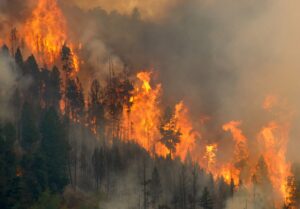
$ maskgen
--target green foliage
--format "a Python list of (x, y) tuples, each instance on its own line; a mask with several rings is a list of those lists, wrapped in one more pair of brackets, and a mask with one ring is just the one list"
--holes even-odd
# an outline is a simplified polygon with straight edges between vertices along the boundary
[(68, 150), (69, 149), (68, 144), (66, 140), (66, 135), (64, 127), (59, 118), (54, 108), (51, 108), (45, 112), (41, 122), (41, 143), (40, 148), (41, 154), (44, 158), (48, 176), (48, 186), (51, 190), (57, 192), (61, 191), (68, 182), (67, 173), (66, 173)]
[(32, 152), (34, 148), (35, 143), (39, 140), (39, 135), (37, 126), (37, 122), (35, 117), (35, 113), (33, 110), (33, 108), (29, 103), (25, 102), (22, 109), (21, 118), (21, 144), (24, 150), (28, 152)]
[(46, 191), (42, 193), (38, 199), (38, 201), (29, 209), (59, 209), (61, 204), (61, 199), (59, 195), (57, 194), (53, 194), (48, 190), (46, 190)]
[(14, 203), (16, 197), (14, 197), (14, 193), (12, 193), (12, 189), (16, 186), (14, 181), (16, 177), (16, 160), (15, 156), (13, 152), (13, 148), (15, 141), (16, 137), (15, 130), (14, 126), (12, 124), (8, 123), (9, 124), (3, 124), (5, 125), (0, 124), (0, 202), (1, 208), (11, 208)]

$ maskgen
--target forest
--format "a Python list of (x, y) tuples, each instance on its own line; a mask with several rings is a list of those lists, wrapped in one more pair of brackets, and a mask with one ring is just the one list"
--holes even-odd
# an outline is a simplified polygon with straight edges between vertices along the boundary
[[(232, 178), (229, 185), (222, 177), (214, 179), (213, 175), (202, 168), (188, 154), (183, 161), (178, 157), (171, 156), (176, 150), (176, 145), (181, 139), (181, 133), (172, 120), (174, 116), (174, 110), (167, 106), (159, 127), (162, 138), (158, 139), (169, 151), (166, 156), (157, 155), (146, 150), (134, 141), (125, 140), (120, 126), (124, 109), (130, 112), (133, 83), (124, 73), (117, 76), (112, 72), (108, 78), (106, 87), (102, 87), (97, 79), (92, 82), (88, 93), (84, 94), (79, 78), (73, 75), (72, 53), (66, 44), (62, 47), (61, 54), (62, 69), (54, 67), (50, 71), (46, 68), (39, 68), (33, 55), (24, 60), (20, 49), (16, 49), (15, 56), (11, 56), (9, 48), (5, 45), (1, 48), (1, 59), (8, 60), (9, 70), (14, 71), (18, 75), (9, 104), (10, 118), (1, 120), (1, 198), (0, 202), (1, 208), (34, 208), (47, 208), (51, 209), (62, 208), (129, 208), (190, 209), (201, 208), (205, 209), (224, 208), (227, 201), (234, 197), (235, 192), (244, 190), (242, 181), (236, 186)], [(260, 179), (256, 187), (271, 187), (266, 164), (262, 157), (259, 162), (256, 175)], [(256, 208), (272, 208), (272, 200), (266, 201), (264, 196), (258, 192), (253, 204), (257, 204)], [(295, 187), (293, 204), (296, 204), (297, 194)], [(244, 201), (246, 209), (248, 200)], [(290, 208), (288, 204), (283, 208)]]
[[(298, 15), (298, 10), (285, 3), (254, 0), (250, 2), (237, 2), (229, 0), (210, 2), (194, 0), (185, 1), (169, 0), (160, 3), (128, 0), (128, 4), (117, 0), (113, 4), (107, 1), (57, 0), (0, 0), (0, 209), (296, 209), (300, 207), (299, 115), (299, 76), (298, 51), (295, 43), (300, 43), (297, 22), (292, 20)], [(279, 21), (278, 14), (283, 14)]]
[[(27, 60), (23, 60), (21, 51), (17, 49), (14, 58), (10, 54), (9, 49), (4, 45), (1, 50), (1, 56), (9, 61), (10, 70), (15, 71), (21, 76), (17, 79), (10, 105), (11, 117), (9, 121), (1, 121), (1, 208), (47, 208), (51, 209), (60, 208), (185, 208), (223, 208), (226, 200), (233, 196), (235, 188), (233, 181), (228, 186), (222, 178), (216, 181), (188, 156), (183, 163), (179, 158), (173, 158), (171, 154), (180, 140), (180, 132), (171, 128), (167, 130), (161, 128), (162, 134), (161, 142), (171, 151), (167, 157), (153, 156), (137, 144), (133, 142), (121, 140), (118, 128), (121, 118), (122, 109), (130, 105), (130, 95), (133, 87), (129, 79), (125, 76), (109, 78), (108, 86), (102, 88), (97, 80), (93, 81), (88, 94), (84, 95), (79, 78), (71, 76), (73, 68), (70, 51), (67, 46), (63, 46), (61, 57), (64, 64), (61, 70), (54, 66), (52, 70), (39, 68), (34, 56), (30, 56)], [(161, 127), (172, 118), (172, 108), (167, 108)], [(24, 78), (31, 79), (26, 88), (22, 88)], [(62, 98), (65, 103), (63, 115), (60, 104)], [(86, 108), (84, 100), (88, 97), (88, 105)], [(61, 87), (64, 81), (66, 85), (64, 91)], [(63, 73), (65, 81), (60, 78)]]

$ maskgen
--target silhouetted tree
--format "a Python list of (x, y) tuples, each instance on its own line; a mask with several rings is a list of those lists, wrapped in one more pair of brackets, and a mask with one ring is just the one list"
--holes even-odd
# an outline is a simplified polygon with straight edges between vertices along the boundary
[(14, 56), (16, 51), (16, 49), (18, 46), (18, 40), (17, 29), (15, 28), (13, 28), (10, 33), (10, 38), (11, 52), (12, 56)]
[(149, 190), (150, 202), (153, 208), (157, 208), (158, 203), (159, 204), (161, 193), (162, 195), (162, 187), (160, 178), (157, 167), (155, 166), (152, 172), (152, 175), (149, 187)]
[(78, 120), (79, 120), (82, 115), (83, 115), (84, 105), (84, 99), (83, 90), (80, 82), (78, 78), (74, 78), (76, 79), (69, 79), (67, 80), (66, 95), (66, 104), (67, 108), (66, 113), (67, 115), (71, 115), (73, 119)]
[(178, 130), (177, 126), (177, 122), (175, 118), (174, 111), (169, 107), (168, 107), (165, 112), (163, 117), (161, 121), (160, 127), (160, 131), (162, 138), (160, 139), (161, 143), (165, 145), (168, 149), (170, 153), (171, 158), (172, 157), (172, 153), (175, 153), (176, 151), (176, 146), (180, 141), (181, 134), (180, 130)]
[(62, 68), (65, 73), (65, 76), (67, 80), (71, 75), (75, 69), (73, 61), (73, 55), (71, 50), (65, 43), (62, 47), (61, 54), (61, 59), (63, 64)]
[(39, 134), (37, 125), (36, 116), (35, 112), (34, 112), (32, 107), (29, 103), (25, 102), (23, 105), (21, 116), (21, 144), (24, 150), (28, 152), (34, 150), (36, 146), (36, 143), (39, 139)]
[(22, 70), (24, 66), (24, 62), (22, 54), (20, 48), (17, 48), (17, 50), (15, 54), (15, 60), (18, 66), (19, 66)]
[(16, 201), (18, 201), (18, 195), (15, 196), (11, 193), (14, 188), (14, 184), (16, 177), (17, 164), (17, 160), (14, 154), (14, 150), (13, 149), (16, 138), (16, 132), (14, 126), (9, 123), (7, 124), (0, 124), (0, 202), (1, 208), (6, 209), (12, 208)]
[(52, 191), (56, 191), (57, 192), (61, 191), (68, 182), (67, 173), (66, 174), (67, 168), (68, 145), (66, 139), (66, 134), (63, 125), (60, 120), (54, 108), (50, 108), (50, 109), (46, 111), (43, 117), (41, 124), (41, 150), (44, 155), (47, 168), (49, 187)]
[(24, 64), (24, 71), (25, 75), (30, 76), (31, 80), (28, 90), (25, 96), (26, 96), (27, 101), (30, 101), (36, 108), (39, 106), (40, 90), (40, 71), (38, 65), (34, 56), (32, 55), (28, 57)]
[(104, 154), (105, 154), (103, 149), (101, 148), (96, 148), (93, 153), (92, 160), (93, 167), (96, 184), (96, 189), (98, 190), (100, 186), (105, 173), (104, 158)]
[(92, 128), (95, 128), (96, 133), (100, 135), (100, 139), (104, 140), (105, 116), (104, 103), (103, 105), (104, 99), (104, 93), (102, 92), (100, 84), (98, 80), (94, 80), (92, 83), (89, 94), (89, 120), (92, 121), (92, 125), (91, 123)]
[(213, 203), (212, 198), (207, 187), (205, 187), (202, 194), (200, 201), (200, 206), (204, 209), (212, 209), (213, 207)]

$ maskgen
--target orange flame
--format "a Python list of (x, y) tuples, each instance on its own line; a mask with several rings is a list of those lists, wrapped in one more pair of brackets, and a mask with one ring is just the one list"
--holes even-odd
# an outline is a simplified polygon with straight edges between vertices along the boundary
[(206, 171), (213, 174), (216, 173), (216, 156), (217, 148), (217, 144), (208, 144), (210, 145), (206, 145), (206, 148), (204, 157), (203, 157), (206, 163), (206, 165), (202, 165), (205, 169), (206, 167)]
[[(123, 116), (126, 119), (123, 126), (130, 130), (130, 135), (129, 140), (134, 140), (145, 149), (151, 153), (160, 156), (165, 156), (169, 153), (168, 149), (158, 140), (161, 138), (159, 130), (159, 126), (162, 115), (160, 108), (161, 84), (158, 84), (154, 87), (151, 86), (151, 72), (141, 72), (136, 75), (138, 80), (135, 82), (133, 96), (129, 101), (133, 103), (130, 112), (124, 111)], [(175, 114), (174, 119), (177, 123), (176, 129), (180, 130), (181, 134), (181, 140), (176, 146), (176, 153), (174, 153), (175, 157), (179, 157), (183, 161), (189, 152), (194, 150), (196, 139), (200, 135), (195, 131), (193, 130), (193, 126), (188, 117), (188, 110), (182, 101), (175, 106)]]
[(193, 129), (193, 125), (188, 116), (189, 111), (182, 101), (175, 106), (175, 118), (177, 121), (177, 126), (181, 133), (181, 138), (180, 143), (177, 143), (175, 156), (181, 157), (179, 158), (183, 160), (184, 160), (189, 152), (193, 151), (196, 145), (196, 139), (201, 135)]
[[(39, 0), (36, 7), (33, 11), (32, 14), (25, 23), (20, 34), (24, 34), (24, 39), (26, 47), (35, 55), (39, 63), (44, 65), (51, 66), (59, 60), (62, 46), (68, 39), (67, 27), (67, 23), (65, 18), (60, 8), (59, 8), (56, 0)], [(74, 45), (69, 43), (69, 46), (73, 55), (73, 62), (76, 73), (79, 69), (79, 60), (78, 56), (74, 52)]]
[(222, 175), (227, 183), (230, 183), (231, 179), (234, 181), (235, 185), (238, 185), (240, 181), (240, 177), (242, 169), (246, 166), (245, 163), (247, 162), (249, 155), (247, 143), (247, 138), (243, 135), (242, 131), (237, 127), (240, 126), (241, 122), (237, 121), (231, 121), (223, 125), (223, 130), (226, 131), (230, 131), (233, 137), (233, 139), (235, 143), (234, 151), (234, 155), (232, 161), (227, 167), (223, 168), (224, 175)]
[(286, 153), (287, 141), (289, 137), (289, 125), (285, 123), (280, 125), (278, 122), (272, 121), (266, 126), (261, 130), (258, 136), (258, 141), (261, 146), (261, 152), (266, 162), (267, 167), (269, 172), (269, 178), (272, 184), (275, 193), (280, 199), (280, 203), (284, 202), (287, 204), (291, 203), (291, 199), (290, 188), (287, 184), (288, 179), (293, 175), (291, 171), (291, 164), (287, 162), (286, 157)]
[(158, 127), (160, 115), (161, 113), (159, 107), (159, 100), (161, 92), (161, 85), (159, 84), (152, 88), (150, 84), (151, 78), (151, 72), (141, 72), (137, 74), (137, 80), (134, 85), (133, 95), (130, 99), (130, 102), (133, 102), (129, 113), (124, 110), (123, 117), (127, 119), (124, 125), (129, 132), (128, 140), (134, 140), (141, 146), (153, 154), (156, 153), (156, 154), (165, 155), (167, 151), (164, 146), (157, 141), (159, 138), (159, 134)]

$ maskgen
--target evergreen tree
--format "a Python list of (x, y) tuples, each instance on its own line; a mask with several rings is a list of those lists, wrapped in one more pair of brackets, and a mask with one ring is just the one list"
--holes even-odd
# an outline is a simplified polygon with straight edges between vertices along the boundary
[(15, 60), (18, 66), (19, 66), (22, 70), (24, 66), (24, 62), (22, 54), (20, 48), (17, 48), (17, 50), (15, 54)]
[(4, 44), (1, 48), (1, 55), (7, 57), (9, 57), (9, 47), (8, 49), (7, 45)]
[(61, 58), (63, 65), (63, 67), (62, 68), (65, 73), (66, 79), (68, 79), (74, 71), (73, 55), (71, 50), (65, 43), (62, 47), (61, 54)]
[(213, 207), (213, 202), (210, 194), (207, 188), (208, 187), (205, 187), (202, 194), (200, 201), (200, 206), (204, 209), (212, 209)]
[(191, 206), (190, 208), (192, 209), (196, 209), (198, 193), (198, 177), (199, 167), (197, 163), (193, 163), (192, 170), (192, 188), (191, 193), (189, 197), (189, 201)]
[(98, 190), (102, 182), (102, 178), (104, 177), (105, 172), (104, 167), (105, 169), (104, 162), (104, 150), (101, 148), (96, 148), (93, 153), (92, 160), (93, 167), (96, 184), (96, 189)]
[(40, 196), (36, 203), (31, 207), (29, 208), (32, 209), (56, 209), (60, 208), (61, 203), (61, 199), (58, 194), (52, 194), (51, 191), (47, 190), (48, 191), (43, 192)]
[(68, 108), (67, 109), (67, 114), (71, 114), (72, 118), (78, 121), (83, 114), (84, 108), (84, 99), (83, 90), (80, 82), (78, 78), (74, 78), (76, 79), (68, 79), (67, 81), (66, 96), (67, 104), (66, 104)]
[(10, 38), (11, 52), (12, 56), (14, 56), (16, 51), (16, 49), (18, 46), (18, 40), (17, 29), (15, 28), (13, 28), (10, 33)]
[(149, 187), (150, 199), (151, 204), (153, 208), (157, 208), (158, 203), (159, 204), (161, 193), (162, 195), (162, 187), (160, 178), (157, 167), (155, 166), (152, 172), (152, 176)]
[(98, 80), (94, 80), (92, 83), (90, 90), (89, 97), (89, 116), (90, 122), (91, 120), (93, 124), (90, 125), (95, 126), (95, 131), (99, 134), (100, 138), (100, 139), (104, 139), (104, 135), (105, 117), (105, 113), (103, 101), (103, 92), (102, 92), (100, 84)]
[(16, 177), (17, 162), (13, 151), (16, 138), (16, 134), (14, 126), (12, 124), (8, 123), (9, 124), (0, 124), (0, 204), (1, 208), (6, 209), (10, 208), (13, 206), (14, 202), (18, 201), (17, 197), (13, 196), (11, 192), (14, 187), (14, 181)]
[(54, 108), (51, 108), (45, 112), (41, 122), (41, 151), (44, 156), (47, 169), (48, 177), (48, 187), (53, 191), (60, 192), (68, 182), (67, 174), (66, 171), (68, 151), (69, 148), (66, 139), (66, 135), (64, 127), (59, 118)]
[(29, 152), (34, 150), (36, 146), (36, 143), (39, 139), (39, 133), (37, 125), (36, 116), (34, 111), (33, 110), (32, 105), (26, 102), (23, 105), (21, 116), (21, 143), (22, 147), (25, 151)]
[(36, 106), (34, 107), (39, 107), (40, 89), (40, 70), (36, 61), (35, 57), (32, 55), (28, 57), (24, 64), (24, 74), (31, 77), (31, 82), (26, 95), (25, 94), (27, 101), (32, 101), (30, 102)]
[(274, 195), (273, 194), (273, 188), (271, 182), (269, 178), (269, 174), (268, 170), (267, 165), (263, 156), (261, 156), (258, 161), (256, 168), (256, 171), (252, 178), (253, 186), (254, 206), (257, 207), (268, 208), (272, 208), (273, 206)]
[(172, 153), (175, 153), (176, 151), (176, 146), (180, 141), (181, 134), (180, 130), (178, 130), (177, 126), (177, 122), (175, 118), (174, 111), (169, 107), (168, 107), (165, 112), (164, 116), (162, 119), (160, 126), (160, 131), (162, 138), (160, 139), (161, 143), (165, 145), (168, 149), (170, 153), (169, 153), (172, 158)]
[(61, 82), (60, 73), (57, 67), (55, 65), (52, 70), (49, 73), (49, 77), (46, 86), (46, 91), (45, 95), (47, 106), (53, 106), (58, 112), (59, 108), (59, 104), (62, 96), (61, 93)]

